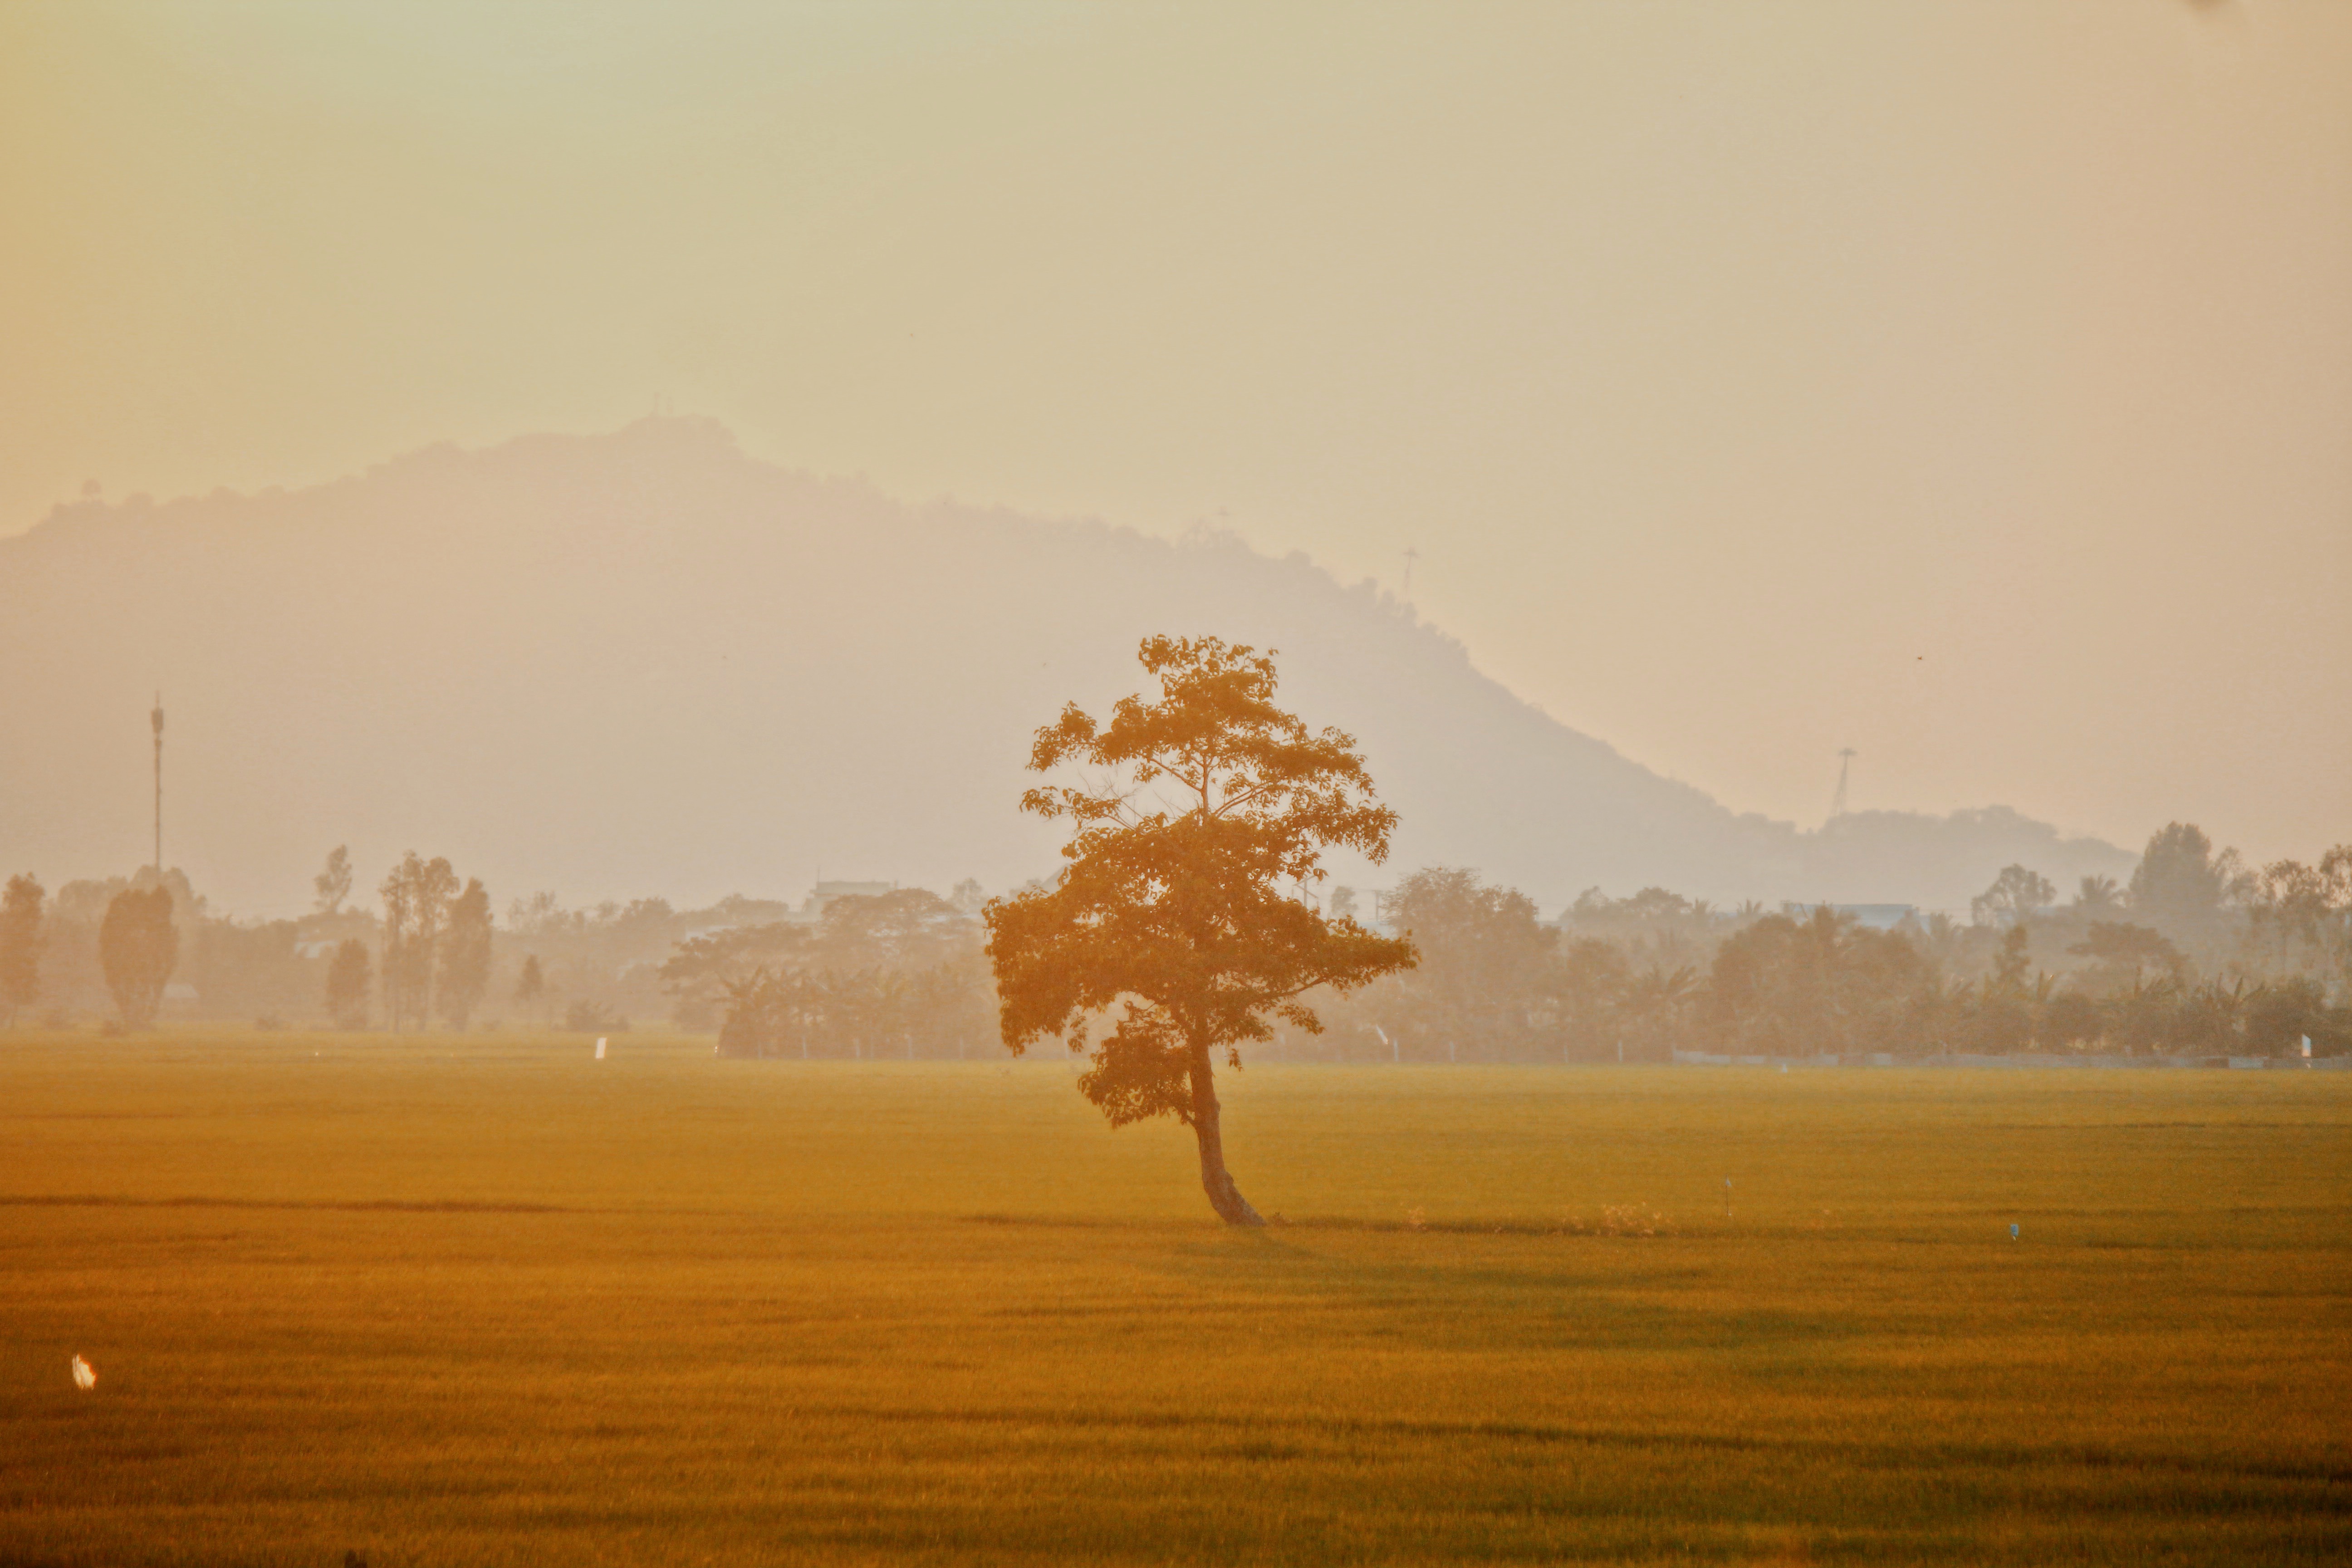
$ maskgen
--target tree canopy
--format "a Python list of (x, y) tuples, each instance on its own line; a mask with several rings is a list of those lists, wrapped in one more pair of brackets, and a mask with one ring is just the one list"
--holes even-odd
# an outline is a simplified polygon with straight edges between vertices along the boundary
[(1516, 1004), (1521, 995), (1541, 987), (1541, 971), (1552, 961), (1555, 933), (1540, 925), (1534, 900), (1514, 889), (1486, 885), (1469, 869), (1429, 867), (1403, 879), (1387, 906), (1399, 926), (1412, 934), (1418, 966), (1402, 981), (1396, 1027), (1429, 1043), (1443, 1043), (1450, 1057), (1457, 1046), (1482, 1037), (1507, 1048), (1529, 1035), (1534, 1010)]
[(1261, 1223), (1225, 1170), (1213, 1074), (1216, 1057), (1238, 1070), (1242, 1045), (1272, 1038), (1275, 1019), (1311, 1034), (1322, 1025), (1301, 994), (1320, 985), (1343, 993), (1414, 963), (1412, 944), (1322, 912), (1312, 895), (1325, 851), (1339, 847), (1383, 860), (1397, 816), (1380, 803), (1353, 737), (1332, 728), (1317, 732), (1277, 705), (1275, 655), (1215, 638), (1157, 637), (1141, 643), (1138, 659), (1161, 688), (1158, 701), (1128, 696), (1103, 725), (1073, 704), (1036, 735), (1029, 767), (1048, 775), (1074, 766), (1096, 771), (1087, 783), (1042, 784), (1024, 793), (1023, 809), (1071, 826), (1059, 878), (986, 906), (1003, 1041), (1017, 1055), (1034, 1040), (1056, 1037), (1092, 1059), (1078, 1086), (1115, 1126), (1163, 1114), (1193, 1127), (1209, 1202), (1229, 1224)]
[(170, 889), (159, 884), (147, 889), (129, 889), (116, 895), (109, 903), (99, 934), (100, 955), (106, 981), (124, 1025), (141, 1029), (152, 1023), (178, 958), (179, 938), (173, 918), (173, 903)]
[(2023, 865), (2012, 864), (2003, 868), (1985, 892), (1971, 900), (1971, 917), (1977, 923), (2008, 927), (2031, 918), (2055, 901), (2057, 890), (2049, 880)]

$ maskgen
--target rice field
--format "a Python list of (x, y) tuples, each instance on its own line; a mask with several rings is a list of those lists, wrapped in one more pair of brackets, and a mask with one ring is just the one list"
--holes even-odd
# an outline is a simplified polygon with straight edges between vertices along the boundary
[(0, 1562), (11, 1564), (471, 1564), (998, 1563), (2277, 1563), (2352, 1558), (2352, 1074), (1256, 1067), (1229, 1080), (1228, 1149), (1243, 1190), (1285, 1225), (1231, 1234), (1209, 1216), (1182, 1128), (1107, 1129), (1059, 1063), (719, 1062), (705, 1041), (619, 1035), (604, 1062), (577, 1036), (360, 1037), (188, 1029), (144, 1037), (0, 1035)]

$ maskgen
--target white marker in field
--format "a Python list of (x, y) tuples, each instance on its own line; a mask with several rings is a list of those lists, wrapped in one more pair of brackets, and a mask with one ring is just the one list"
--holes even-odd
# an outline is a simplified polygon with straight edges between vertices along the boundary
[(606, 1037), (599, 1037), (596, 1043), (594, 1059), (601, 1061), (606, 1058)]
[(94, 1369), (77, 1353), (72, 1359), (71, 1365), (72, 1377), (77, 1387), (85, 1392), (93, 1390), (97, 1380)]

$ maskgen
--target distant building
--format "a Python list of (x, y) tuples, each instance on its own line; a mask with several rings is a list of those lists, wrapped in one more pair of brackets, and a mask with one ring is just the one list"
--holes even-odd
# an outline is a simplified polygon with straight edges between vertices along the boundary
[(810, 903), (815, 912), (821, 912), (825, 906), (839, 899), (850, 897), (877, 897), (897, 890), (897, 882), (864, 881), (821, 881), (816, 883), (810, 898)]
[[(1836, 915), (1852, 919), (1857, 924), (1869, 929), (1885, 931), (1895, 929), (1905, 921), (1918, 916), (1917, 907), (1910, 904), (1845, 904), (1832, 903), (1826, 906)], [(1801, 921), (1810, 917), (1822, 904), (1799, 901), (1784, 901), (1781, 907), (1783, 915)]]
[(826, 907), (842, 899), (855, 897), (877, 897), (898, 890), (897, 882), (869, 881), (818, 881), (801, 907), (787, 918), (797, 923), (811, 923), (820, 919)]

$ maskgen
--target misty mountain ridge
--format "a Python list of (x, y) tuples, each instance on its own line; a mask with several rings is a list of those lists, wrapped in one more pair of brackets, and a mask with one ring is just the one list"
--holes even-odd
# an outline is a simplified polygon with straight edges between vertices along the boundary
[(1134, 647), (1149, 633), (1206, 633), (1280, 650), (1285, 705), (1356, 735), (1401, 825), (1388, 868), (1335, 863), (1337, 882), (1377, 887), (1422, 864), (1465, 866), (1530, 892), (1549, 913), (1593, 886), (1621, 896), (1654, 884), (1700, 898), (1903, 902), (1958, 910), (2013, 861), (2070, 887), (2080, 875), (2127, 876), (2134, 855), (1996, 807), (1948, 815), (1855, 812), (1812, 830), (1733, 811), (1549, 717), (1476, 670), (1465, 648), (1370, 583), (1345, 586), (1300, 554), (1275, 560), (1224, 534), (1168, 541), (1091, 521), (1049, 521), (948, 501), (911, 506), (856, 481), (809, 478), (748, 458), (713, 421), (655, 417), (604, 436), (532, 436), (474, 452), (439, 445), (327, 485), (177, 500), (69, 503), (0, 548), (0, 861), (59, 880), (126, 871), (151, 858), (148, 703), (160, 687), (168, 714), (164, 858), (227, 909), (294, 913), (327, 849), (348, 842), (366, 888), (405, 848), (446, 856), (505, 898), (548, 887), (574, 900), (656, 893), (703, 903), (730, 892), (794, 896), (821, 875), (1002, 889), (1053, 870), (1060, 832), (1016, 812), (1032, 733), (1072, 700), (1096, 711), (1143, 683)]

